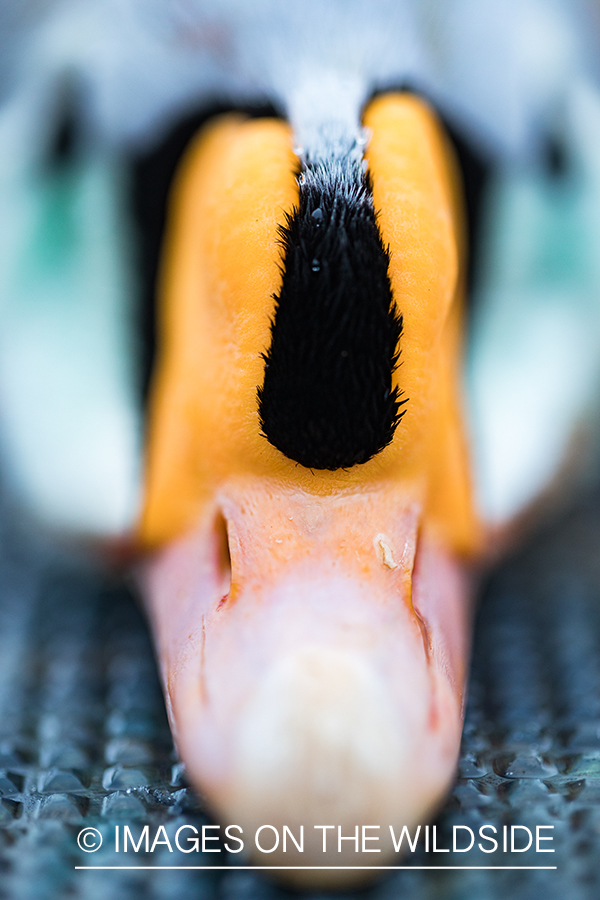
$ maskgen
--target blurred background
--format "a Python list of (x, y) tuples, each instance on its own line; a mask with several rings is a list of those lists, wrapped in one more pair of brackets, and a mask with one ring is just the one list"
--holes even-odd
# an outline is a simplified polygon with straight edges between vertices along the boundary
[[(596, 863), (600, 853), (600, 501), (598, 490), (600, 364), (600, 6), (584, 0), (364, 0), (243, 3), (239, 0), (3, 0), (0, 17), (0, 897), (193, 896), (269, 897), (285, 893), (256, 872), (79, 872), (75, 835), (84, 822), (107, 830), (116, 822), (165, 824), (170, 833), (183, 823), (207, 822), (202, 802), (190, 792), (172, 746), (147, 631), (126, 571), (108, 566), (106, 549), (124, 545), (136, 524), (141, 499), (145, 405), (156, 347), (155, 290), (169, 189), (178, 160), (199, 125), (215, 112), (232, 109), (303, 119), (303, 85), (327, 75), (360, 96), (403, 86), (430, 99), (454, 140), (465, 183), (471, 253), (465, 387), (479, 505), (487, 522), (509, 547), (482, 585), (460, 775), (438, 823), (444, 834), (455, 824), (553, 824), (557, 872), (398, 872), (369, 889), (373, 896), (463, 898), (596, 898), (600, 889)], [(205, 864), (233, 864), (236, 860), (210, 856)]]

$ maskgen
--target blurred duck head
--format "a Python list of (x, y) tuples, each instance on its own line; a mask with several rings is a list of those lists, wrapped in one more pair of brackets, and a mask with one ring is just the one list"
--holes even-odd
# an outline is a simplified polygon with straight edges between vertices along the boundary
[[(462, 226), (453, 158), (436, 118), (423, 101), (396, 93), (375, 99), (365, 110), (366, 148), (339, 143), (311, 156), (294, 154), (292, 130), (284, 121), (226, 116), (205, 127), (189, 148), (174, 186), (161, 283), (160, 355), (153, 392), (141, 539), (150, 550), (143, 576), (175, 739), (193, 781), (225, 824), (240, 824), (256, 858), (271, 865), (374, 865), (372, 854), (332, 837), (323, 853), (323, 832), (313, 826), (332, 824), (352, 836), (357, 825), (381, 825), (380, 864), (390, 857), (389, 826), (423, 824), (441, 800), (454, 772), (461, 732), (469, 617), (464, 561), (477, 550), (478, 529), (472, 506), (459, 397), (462, 272)], [(255, 847), (253, 833), (264, 823), (305, 836), (302, 855), (290, 843), (264, 855)], [(307, 869), (295, 873), (306, 882), (317, 874)], [(340, 881), (341, 869), (319, 874)]]

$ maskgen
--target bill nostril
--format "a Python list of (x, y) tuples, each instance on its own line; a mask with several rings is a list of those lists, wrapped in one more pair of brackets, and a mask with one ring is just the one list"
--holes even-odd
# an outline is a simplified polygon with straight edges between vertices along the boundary
[(215, 517), (213, 528), (213, 537), (214, 551), (213, 556), (220, 598), (219, 607), (225, 604), (228, 600), (231, 588), (232, 576), (231, 554), (230, 549), (227, 522), (222, 512), (219, 510)]

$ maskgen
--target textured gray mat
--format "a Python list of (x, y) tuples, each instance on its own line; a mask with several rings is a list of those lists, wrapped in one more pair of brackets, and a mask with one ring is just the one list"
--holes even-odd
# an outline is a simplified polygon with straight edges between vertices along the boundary
[[(76, 864), (114, 864), (115, 854), (104, 845), (93, 857), (78, 850), (75, 837), (83, 826), (95, 826), (106, 836), (120, 823), (138, 835), (143, 824), (164, 825), (171, 836), (180, 824), (207, 822), (201, 805), (185, 785), (183, 771), (174, 756), (147, 630), (129, 591), (54, 550), (40, 540), (25, 539), (4, 517), (0, 562), (0, 898), (165, 898), (277, 898), (287, 894), (257, 872), (133, 871), (75, 871)], [(438, 854), (417, 853), (410, 861), (418, 865), (556, 864), (556, 871), (402, 871), (386, 876), (361, 896), (372, 898), (515, 898), (519, 900), (597, 898), (600, 892), (600, 506), (596, 496), (536, 537), (519, 555), (501, 566), (484, 591), (478, 622), (460, 778), (437, 824), (440, 844), (446, 847), (452, 825), (554, 825), (554, 854)], [(188, 856), (162, 848), (149, 857), (129, 857), (133, 864), (190, 865)], [(192, 864), (224, 864), (238, 860), (215, 855), (195, 856)]]

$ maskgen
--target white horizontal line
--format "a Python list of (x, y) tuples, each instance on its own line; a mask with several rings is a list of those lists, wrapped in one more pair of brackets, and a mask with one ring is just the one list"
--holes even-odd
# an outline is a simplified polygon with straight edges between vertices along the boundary
[(189, 866), (180, 865), (170, 866), (131, 866), (123, 865), (121, 866), (75, 866), (75, 870), (175, 870), (179, 869), (186, 870), (263, 870), (267, 871), (274, 870), (370, 870), (378, 871), (385, 870), (520, 870), (556, 870), (558, 866), (478, 866), (474, 865), (456, 866), (420, 866), (416, 865), (398, 866), (274, 866), (240, 865), (229, 866), (225, 865)]

